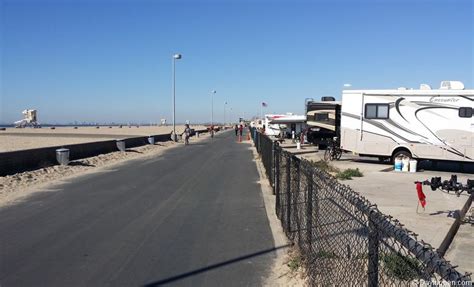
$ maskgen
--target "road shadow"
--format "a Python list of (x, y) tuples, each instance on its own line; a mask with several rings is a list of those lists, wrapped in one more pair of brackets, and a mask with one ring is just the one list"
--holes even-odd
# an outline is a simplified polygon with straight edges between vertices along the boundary
[(72, 166), (78, 166), (91, 167), (95, 167), (95, 165), (90, 164), (82, 162), (78, 162), (76, 161), (74, 162), (70, 162), (69, 165)]
[(201, 268), (180, 274), (143, 285), (145, 287), (151, 287), (160, 286), (164, 284), (168, 284), (177, 281), (209, 271), (229, 265), (254, 257), (260, 256), (265, 254), (274, 252), (280, 249), (286, 248), (292, 245), (289, 244), (271, 248), (241, 256), (236, 258), (214, 264)]
[[(463, 162), (453, 161), (439, 161), (423, 160), (419, 160), (417, 167), (418, 171), (438, 171), (442, 172), (465, 173), (474, 173), (474, 163)], [(376, 165), (387, 166), (387, 168), (381, 171), (392, 171), (393, 167), (389, 161), (380, 161), (376, 158), (364, 157), (356, 158), (352, 157), (348, 157), (343, 155), (343, 157), (338, 161), (361, 163), (374, 164)]]
[(456, 218), (457, 214), (460, 211), (454, 210), (445, 210), (443, 211), (442, 210), (434, 212), (427, 214), (431, 216), (446, 214), (446, 217), (449, 217)]
[(474, 173), (474, 165), (473, 163), (449, 161), (433, 161), (423, 160), (418, 163), (418, 169), (422, 170), (439, 171), (459, 173)]

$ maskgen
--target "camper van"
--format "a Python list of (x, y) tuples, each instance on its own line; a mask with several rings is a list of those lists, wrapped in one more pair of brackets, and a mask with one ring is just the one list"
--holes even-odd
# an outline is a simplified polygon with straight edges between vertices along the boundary
[(265, 133), (266, 135), (281, 138), (291, 138), (292, 132), (293, 130), (295, 133), (295, 135), (299, 135), (306, 127), (306, 117), (299, 115), (295, 115), (291, 113), (285, 114), (269, 114), (265, 115), (264, 125)]
[(401, 156), (420, 159), (443, 160), (466, 162), (474, 162), (474, 120), (473, 116), (474, 98), (474, 90), (465, 90), (463, 83), (456, 81), (442, 81), (440, 89), (433, 89), (428, 85), (422, 84), (419, 89), (410, 89), (402, 88), (391, 90), (344, 90), (342, 97), (341, 124), (341, 149), (365, 156), (378, 156), (381, 160), (388, 158), (394, 159)]
[(307, 134), (307, 140), (315, 145), (327, 145), (329, 141), (335, 137), (339, 137), (340, 129), (341, 103), (332, 97), (322, 97), (320, 101), (314, 101), (312, 100), (306, 101), (306, 112)]

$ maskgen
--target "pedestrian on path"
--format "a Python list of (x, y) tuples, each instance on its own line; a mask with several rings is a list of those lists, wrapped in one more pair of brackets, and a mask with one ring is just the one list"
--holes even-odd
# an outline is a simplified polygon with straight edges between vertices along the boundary
[(239, 128), (237, 124), (234, 126), (235, 134), (236, 137), (238, 134)]
[(243, 126), (241, 123), (239, 126), (239, 135), (242, 136), (243, 132)]
[(189, 139), (191, 135), (191, 130), (188, 124), (186, 124), (185, 127), (184, 135), (185, 141), (185, 145), (188, 145), (189, 143)]
[(214, 125), (211, 125), (210, 128), (210, 133), (212, 139), (214, 136)]

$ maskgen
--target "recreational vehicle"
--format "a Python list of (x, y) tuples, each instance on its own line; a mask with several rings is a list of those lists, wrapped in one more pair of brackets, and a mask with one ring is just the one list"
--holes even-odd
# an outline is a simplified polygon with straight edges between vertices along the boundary
[(316, 145), (327, 145), (329, 141), (335, 137), (339, 137), (340, 129), (341, 103), (332, 97), (322, 97), (321, 101), (314, 101), (312, 100), (306, 101), (306, 112), (307, 134), (307, 140)]
[(266, 135), (271, 136), (282, 138), (291, 138), (293, 130), (297, 136), (305, 129), (306, 116), (294, 115), (290, 113), (287, 114), (269, 114), (265, 115), (264, 125), (265, 133)]
[(341, 128), (341, 148), (364, 156), (377, 156), (381, 159), (389, 158), (393, 160), (400, 156), (422, 159), (474, 162), (474, 120), (473, 116), (474, 98), (474, 90), (465, 90), (462, 82), (452, 81), (442, 81), (440, 89), (433, 89), (428, 85), (422, 84), (419, 89), (410, 89), (402, 88), (391, 90), (344, 90), (342, 97)]

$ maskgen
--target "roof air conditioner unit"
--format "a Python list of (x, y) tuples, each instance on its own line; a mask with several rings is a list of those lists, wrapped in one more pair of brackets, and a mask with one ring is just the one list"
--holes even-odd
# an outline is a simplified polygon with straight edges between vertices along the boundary
[(442, 81), (440, 87), (440, 89), (449, 89), (458, 90), (462, 90), (464, 89), (464, 85), (462, 82), (458, 81)]

